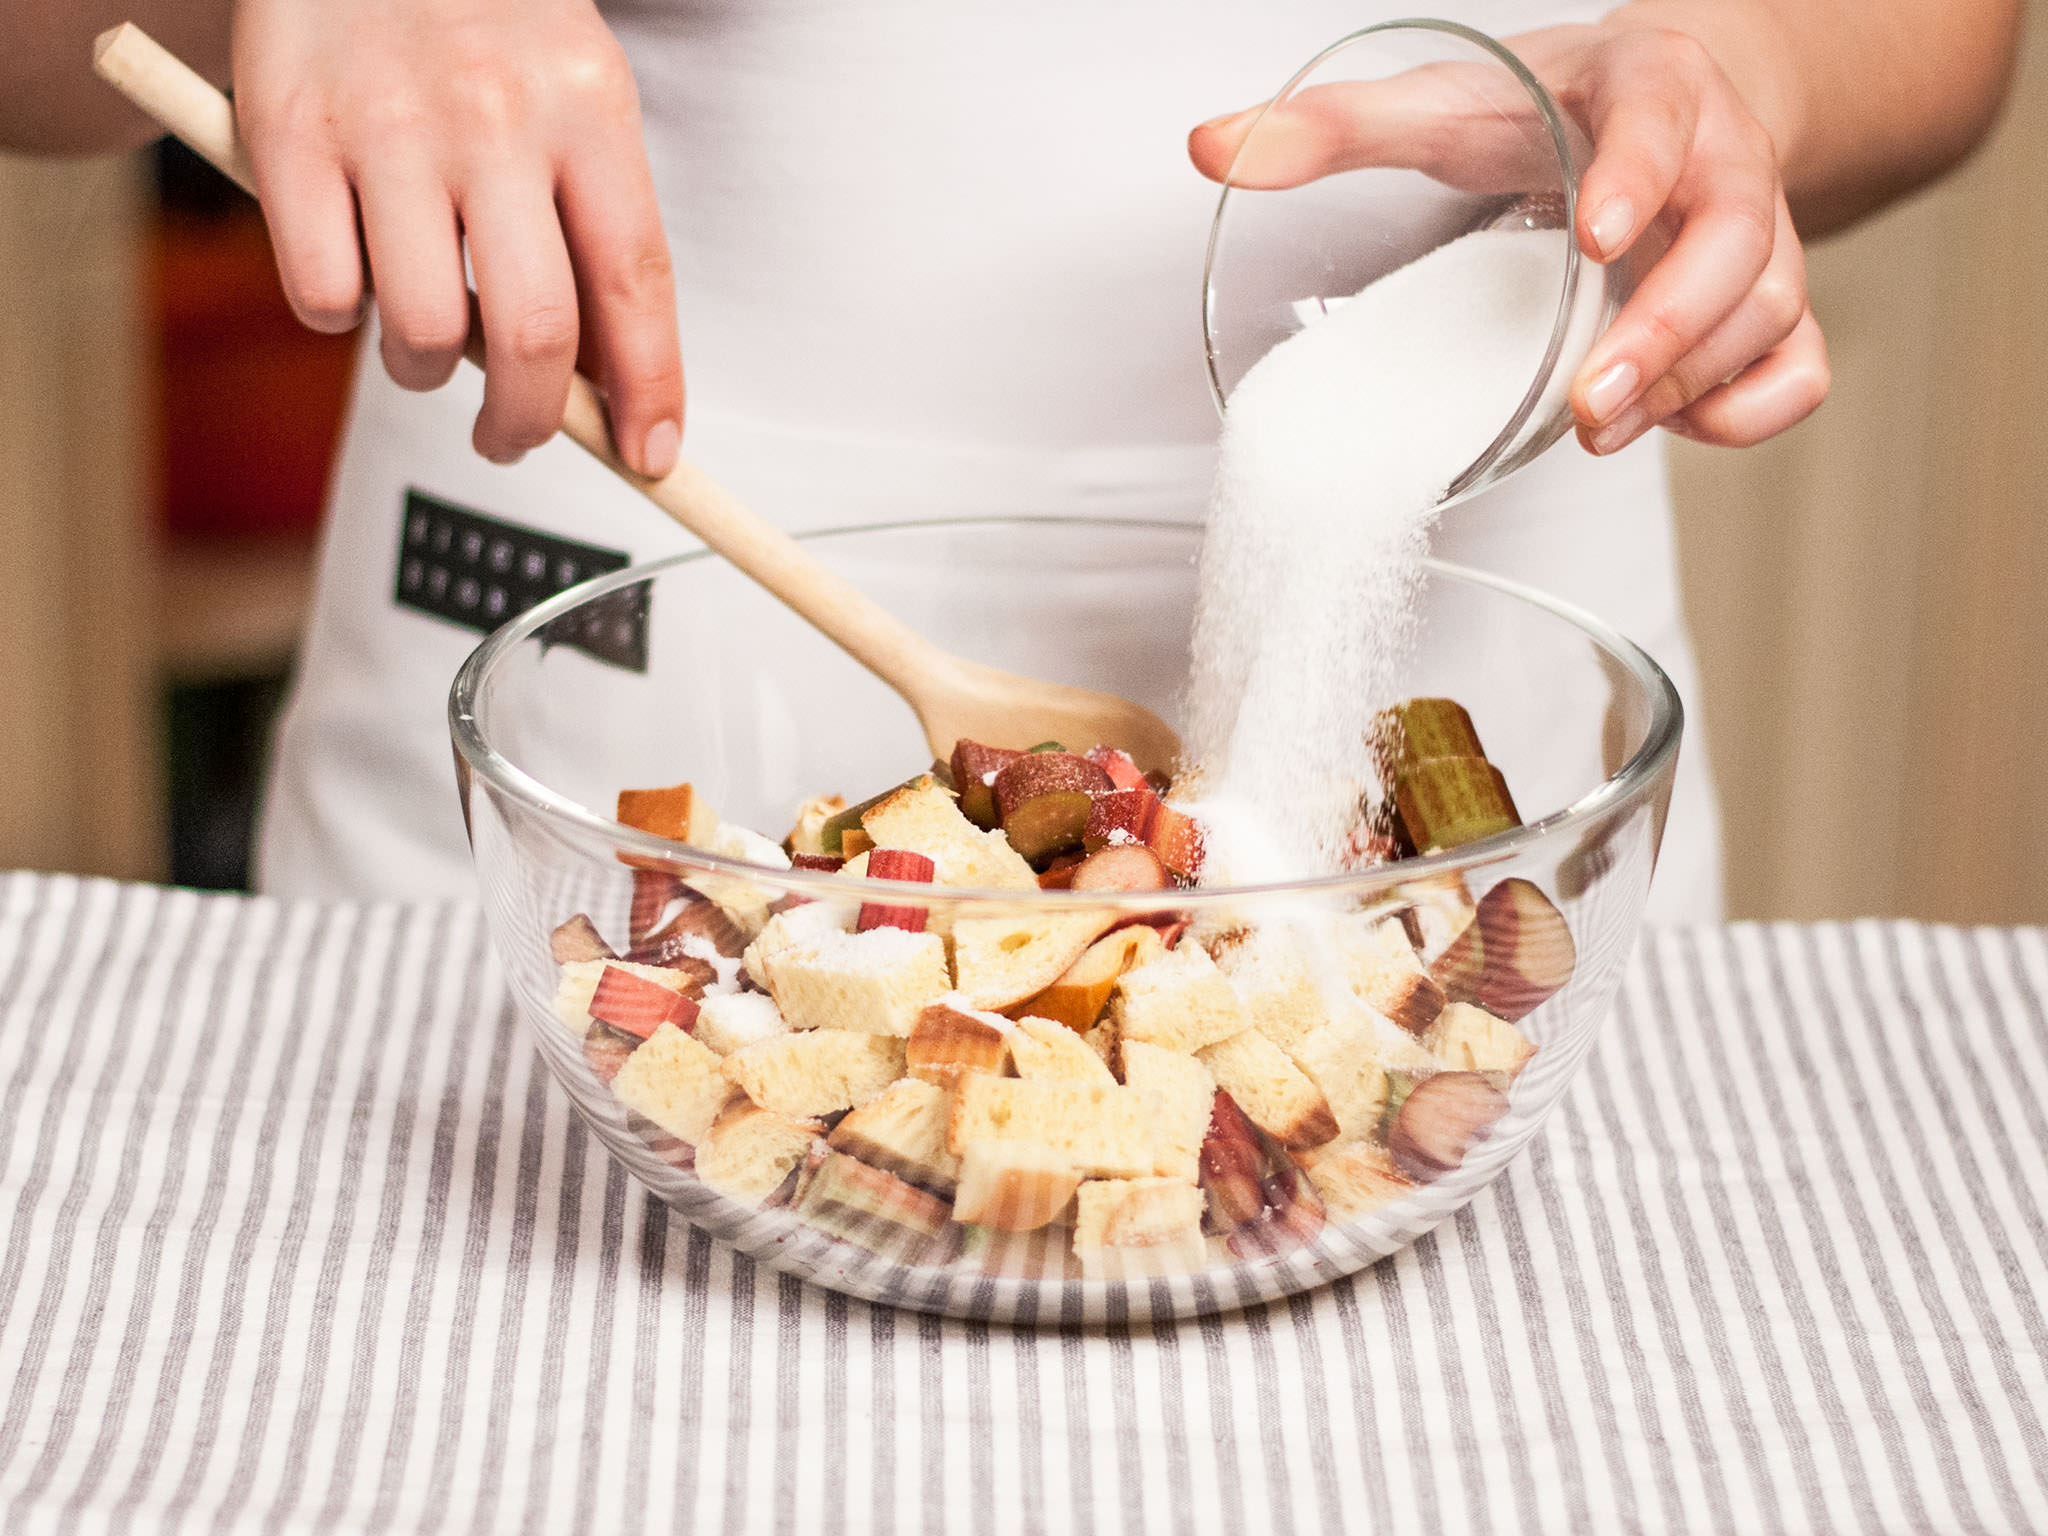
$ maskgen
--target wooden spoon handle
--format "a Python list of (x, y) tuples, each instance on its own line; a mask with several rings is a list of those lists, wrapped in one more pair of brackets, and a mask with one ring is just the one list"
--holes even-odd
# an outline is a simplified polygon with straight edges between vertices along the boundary
[[(667, 476), (653, 481), (631, 470), (616, 451), (600, 390), (579, 372), (572, 376), (561, 430), (707, 545), (775, 595), (918, 708), (927, 687), (953, 660), (847, 581), (821, 564), (801, 545), (683, 458)], [(96, 38), (93, 61), (99, 74), (156, 121), (253, 196), (252, 166), (236, 128), (232, 105), (222, 93), (133, 23), (123, 23)], [(484, 365), (484, 335), (473, 294), (465, 355), (479, 367)]]

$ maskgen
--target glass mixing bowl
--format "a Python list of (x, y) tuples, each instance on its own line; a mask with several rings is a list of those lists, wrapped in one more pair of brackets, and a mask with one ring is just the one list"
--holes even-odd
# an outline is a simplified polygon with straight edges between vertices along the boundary
[(1590, 160), (1590, 141), (1519, 58), (1493, 38), (1454, 22), (1426, 19), (1382, 23), (1338, 40), (1303, 67), (1258, 114), (1232, 160), (1213, 218), (1204, 275), (1204, 337), (1212, 387), (1221, 409), (1238, 382), (1272, 347), (1379, 279), (1459, 237), (1484, 228), (1562, 230), (1555, 275), (1556, 318), (1546, 351), (1530, 360), (1529, 387), (1495, 439), (1445, 490), (1444, 506), (1489, 487), (1532, 460), (1572, 427), (1568, 389), (1592, 344), (1625, 301), (1633, 280), (1627, 260), (1603, 266), (1584, 257), (1573, 238), (1580, 171)]
[[(460, 669), (449, 702), (459, 781), (488, 923), (531, 1036), (588, 1126), (647, 1187), (698, 1226), (767, 1264), (863, 1298), (949, 1314), (1016, 1321), (1197, 1314), (1275, 1298), (1356, 1270), (1404, 1246), (1468, 1202), (1534, 1135), (1580, 1067), (1640, 924), (1675, 768), (1682, 714), (1670, 682), (1646, 654), (1587, 615), (1498, 578), (1437, 563), (1427, 568), (1407, 693), (1462, 698), (1527, 825), (1446, 853), (1273, 887), (1145, 892), (971, 891), (787, 869), (707, 852), (621, 825), (608, 814), (619, 788), (691, 783), (725, 818), (779, 837), (802, 800), (831, 791), (862, 799), (922, 769), (927, 749), (907, 706), (729, 564), (699, 553), (639, 565), (568, 590), (493, 633)], [(950, 931), (956, 948), (994, 925), (1193, 921), (1195, 933), (1312, 914), (1346, 924), (1392, 915), (1421, 932), (1453, 928), (1500, 891), (1556, 907), (1577, 954), (1567, 981), (1518, 1022), (1537, 1052), (1507, 1090), (1507, 1111), (1456, 1165), (1368, 1210), (1332, 1197), (1282, 1157), (1261, 1165), (1250, 1197), (1274, 1219), (1216, 1230), (1172, 1257), (1131, 1249), (1084, 1268), (1059, 1226), (1019, 1235), (950, 1224), (930, 1196), (888, 1180), (886, 1199), (842, 1187), (790, 1203), (798, 1173), (742, 1204), (696, 1177), (697, 1151), (628, 1110), (605, 1085), (618, 1061), (563, 1024), (551, 933), (579, 912), (623, 949), (636, 892), (673, 875), (740, 911), (824, 902), (847, 914), (863, 899), (924, 910), (928, 931)], [(984, 520), (865, 528), (810, 536), (810, 550), (942, 646), (1005, 668), (1126, 694), (1174, 720), (1186, 667), (1198, 526), (1089, 520)], [(638, 615), (647, 623), (643, 668), (596, 658), (625, 656), (614, 627)]]

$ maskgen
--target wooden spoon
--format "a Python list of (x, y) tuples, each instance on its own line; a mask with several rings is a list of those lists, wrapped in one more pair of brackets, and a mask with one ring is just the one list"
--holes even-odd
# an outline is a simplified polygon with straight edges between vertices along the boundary
[[(711, 548), (771, 592), (905, 699), (921, 723), (934, 756), (948, 757), (959, 737), (1015, 748), (1055, 739), (1078, 751), (1099, 743), (1122, 747), (1144, 768), (1171, 772), (1180, 746), (1175, 733), (1152, 712), (1114, 695), (1017, 676), (948, 653), (916, 633), (685, 459), (659, 481), (639, 476), (617, 455), (598, 388), (579, 373), (572, 377), (561, 430)], [(245, 189), (253, 191), (251, 168), (228, 98), (131, 22), (100, 34), (94, 45), (95, 69), (132, 102)], [(484, 341), (473, 298), (466, 356), (480, 367), (484, 365)]]

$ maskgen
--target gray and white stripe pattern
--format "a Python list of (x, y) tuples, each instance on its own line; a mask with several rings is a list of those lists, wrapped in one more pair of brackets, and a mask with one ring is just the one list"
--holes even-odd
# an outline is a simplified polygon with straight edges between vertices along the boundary
[(0, 1530), (48, 1531), (1009, 1532), (2037, 1531), (2048, 1528), (2048, 1220), (2048, 935), (1899, 926), (1739, 927), (1648, 938), (1582, 1080), (1526, 1158), (1452, 1222), (1393, 1260), (1317, 1292), (1225, 1317), (1173, 1324), (1141, 1308), (1100, 1328), (955, 1323), (868, 1306), (777, 1275), (667, 1217), (583, 1133), (509, 1012), (475, 909), (297, 906), (24, 874), (0, 879)]

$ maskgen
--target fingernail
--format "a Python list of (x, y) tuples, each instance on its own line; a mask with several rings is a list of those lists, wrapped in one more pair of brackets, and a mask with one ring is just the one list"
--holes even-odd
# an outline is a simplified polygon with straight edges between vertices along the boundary
[(1207, 120), (1198, 126), (1203, 129), (1220, 129), (1247, 118), (1257, 111), (1258, 106), (1229, 112)]
[(510, 467), (515, 466), (525, 458), (525, 450), (513, 450), (502, 453), (495, 453), (487, 455), (490, 462), (501, 467)]
[(678, 456), (680, 437), (680, 427), (674, 420), (662, 420), (650, 429), (645, 440), (643, 455), (644, 473), (653, 478), (665, 477), (674, 467)]
[(1596, 377), (1586, 390), (1584, 403), (1596, 422), (1604, 422), (1627, 403), (1634, 395), (1639, 379), (1638, 369), (1632, 362), (1622, 361), (1612, 365)]
[(1626, 240), (1634, 228), (1635, 214), (1631, 201), (1626, 196), (1616, 196), (1608, 200), (1594, 215), (1588, 228), (1595, 245), (1603, 257), (1612, 255)]
[(1638, 436), (1645, 426), (1644, 413), (1638, 409), (1629, 412), (1594, 436), (1590, 442), (1594, 453), (1603, 456), (1614, 452), (1625, 446)]

